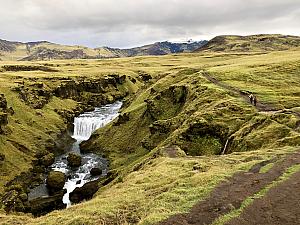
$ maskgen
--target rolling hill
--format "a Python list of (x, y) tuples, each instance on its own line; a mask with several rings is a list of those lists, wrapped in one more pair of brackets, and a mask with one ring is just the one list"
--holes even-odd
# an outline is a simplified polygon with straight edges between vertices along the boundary
[(238, 52), (257, 51), (276, 51), (287, 50), (291, 48), (300, 47), (300, 37), (298, 36), (283, 35), (277, 34), (261, 34), (259, 35), (242, 36), (232, 35), (226, 35), (218, 36), (212, 39), (206, 44), (198, 48), (195, 52), (207, 51), (220, 52), (230, 52), (234, 51)]
[(156, 42), (156, 43), (134, 48), (128, 49), (122, 49), (106, 47), (95, 48), (95, 49), (82, 46), (73, 46), (61, 45), (45, 41), (35, 42), (29, 42), (25, 43), (19, 42), (12, 42), (0, 39), (0, 60), (11, 61), (21, 60), (28, 61), (40, 60), (63, 59), (88, 59), (111, 58), (130, 57), (135, 56), (158, 55), (164, 55), (173, 53), (186, 52), (191, 52), (203, 45), (207, 43), (207, 41), (191, 42), (182, 43), (162, 42)]

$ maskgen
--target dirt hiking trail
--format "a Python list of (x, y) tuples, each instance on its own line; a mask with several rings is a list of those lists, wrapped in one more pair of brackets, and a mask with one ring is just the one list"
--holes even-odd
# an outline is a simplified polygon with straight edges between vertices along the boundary
[(300, 225), (300, 171), (291, 176), (291, 178), (275, 187), (271, 188), (265, 196), (260, 199), (256, 199), (251, 205), (244, 210), (240, 216), (226, 223), (226, 225), (291, 225)]
[[(239, 172), (235, 174), (226, 181), (222, 182), (213, 190), (208, 198), (199, 202), (191, 209), (189, 213), (175, 215), (160, 223), (162, 225), (190, 225), (188, 224), (206, 225), (210, 224), (219, 217), (226, 214), (235, 209), (240, 208), (242, 203), (246, 198), (255, 194), (278, 178), (285, 172), (287, 168), (300, 163), (300, 149), (295, 153), (289, 154), (283, 160), (275, 159), (267, 161), (264, 161), (254, 166), (247, 172)], [(276, 162), (272, 168), (265, 173), (259, 173), (260, 168), (272, 162)], [(258, 224), (250, 216), (250, 224)], [(238, 221), (231, 224), (243, 224)], [(298, 193), (300, 192), (299, 185), (293, 188), (299, 188)], [(265, 209), (259, 212), (264, 213)], [(290, 208), (287, 206), (286, 211)], [(296, 210), (300, 211), (300, 207)], [(290, 200), (293, 200), (292, 196)], [(279, 224), (285, 224), (284, 222)], [(298, 199), (300, 198), (299, 194)], [(270, 207), (270, 211), (272, 211)]]

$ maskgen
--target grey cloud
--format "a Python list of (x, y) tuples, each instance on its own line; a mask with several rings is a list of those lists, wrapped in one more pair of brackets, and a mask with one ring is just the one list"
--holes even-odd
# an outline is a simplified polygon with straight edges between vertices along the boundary
[(300, 2), (293, 0), (247, 0), (126, 0), (53, 0), (49, 1), (35, 0), (0, 0), (1, 5), (0, 12), (1, 18), (0, 23), (1, 29), (0, 38), (5, 38), (19, 40), (28, 40), (45, 39), (62, 43), (77, 44), (83, 44), (92, 46), (99, 45), (106, 45), (123, 47), (136, 45), (159, 40), (189, 38), (208, 38), (220, 34), (233, 34), (268, 33), (269, 32), (299, 34), (300, 29), (294, 21), (299, 18)]

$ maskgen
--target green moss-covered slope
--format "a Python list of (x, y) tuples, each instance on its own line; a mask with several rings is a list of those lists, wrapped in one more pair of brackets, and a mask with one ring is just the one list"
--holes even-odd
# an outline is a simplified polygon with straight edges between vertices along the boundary
[[(48, 118), (56, 118), (62, 122), (64, 117), (58, 115), (58, 108), (61, 115), (68, 114), (68, 109), (77, 105), (80, 99), (90, 99), (90, 93), (83, 91), (81, 96), (68, 96), (69, 101), (59, 96), (52, 96), (48, 103), (47, 96), (35, 98), (38, 87), (31, 87), (27, 84), (48, 80), (44, 90), (64, 86), (68, 77), (75, 81), (95, 79), (103, 76), (110, 77), (114, 74), (126, 75), (126, 81), (116, 89), (111, 85), (102, 97), (108, 100), (127, 92), (133, 93), (124, 99), (124, 105), (118, 118), (107, 126), (96, 131), (90, 140), (82, 145), (83, 150), (106, 155), (110, 161), (114, 180), (109, 184), (100, 188), (95, 197), (90, 201), (73, 206), (65, 210), (53, 212), (40, 218), (33, 218), (27, 215), (17, 216), (0, 214), (0, 221), (8, 224), (23, 221), (29, 224), (154, 224), (176, 213), (186, 212), (198, 201), (205, 198), (216, 185), (227, 177), (240, 170), (246, 170), (256, 163), (284, 155), (299, 148), (299, 105), (300, 95), (298, 70), (300, 58), (300, 53), (297, 49), (263, 54), (246, 52), (238, 54), (212, 53), (187, 54), (159, 57), (140, 57), (129, 59), (119, 59), (96, 61), (55, 61), (43, 66), (56, 68), (57, 72), (34, 71), (2, 71), (0, 79), (4, 81), (10, 80), (10, 84), (15, 87), (15, 82), (25, 82), (25, 88), (13, 91), (2, 81), (2, 88), (10, 107), (13, 98), (21, 102), (19, 112), (26, 108), (26, 113), (47, 113)], [(22, 131), (22, 125), (29, 130), (29, 118), (24, 113), (24, 118), (12, 134)], [(247, 98), (248, 92), (256, 95), (260, 104), (257, 108), (250, 104)], [(11, 162), (14, 162), (12, 149), (4, 148), (11, 153), (6, 152), (3, 167), (8, 166), (6, 156), (11, 154)], [(28, 101), (20, 100), (20, 91), (29, 94)], [(8, 125), (3, 126), (6, 130), (10, 125), (10, 118), (18, 117), (22, 118), (21, 113), (12, 116), (8, 115)], [(40, 131), (36, 129), (30, 133), (32, 137)], [(5, 140), (10, 134), (5, 134), (0, 136)], [(23, 163), (24, 167), (29, 167), (29, 163)], [(24, 135), (28, 132), (25, 128)], [(30, 63), (24, 65), (35, 65)]]

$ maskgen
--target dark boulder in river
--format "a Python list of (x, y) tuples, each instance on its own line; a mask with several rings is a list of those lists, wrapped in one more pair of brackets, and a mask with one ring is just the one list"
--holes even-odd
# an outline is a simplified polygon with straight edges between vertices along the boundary
[(102, 175), (102, 169), (95, 167), (96, 168), (92, 168), (90, 171), (91, 176), (97, 176)]
[(66, 204), (64, 204), (62, 200), (65, 193), (65, 190), (61, 190), (61, 191), (55, 193), (54, 195), (46, 197), (40, 197), (29, 201), (30, 209), (29, 213), (30, 212), (35, 216), (39, 216), (44, 215), (54, 210), (62, 209), (66, 208)]
[(47, 186), (48, 190), (49, 188), (50, 193), (53, 193), (62, 190), (65, 184), (66, 178), (64, 173), (57, 171), (51, 171), (48, 175), (46, 182)]
[(82, 162), (81, 156), (75, 153), (70, 153), (67, 158), (68, 164), (68, 166), (73, 167), (79, 167), (81, 164), (81, 160)]
[(69, 197), (71, 202), (76, 203), (78, 203), (84, 200), (87, 200), (92, 198), (94, 194), (98, 191), (98, 180), (94, 181), (92, 181), (85, 184), (81, 187), (76, 187), (74, 191), (70, 193)]

